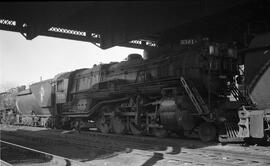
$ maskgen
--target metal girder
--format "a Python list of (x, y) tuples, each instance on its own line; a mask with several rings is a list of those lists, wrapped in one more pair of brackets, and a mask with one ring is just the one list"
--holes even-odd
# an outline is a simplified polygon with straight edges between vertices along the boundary
[[(204, 24), (213, 24), (208, 21), (201, 23), (205, 26), (200, 26), (202, 19), (217, 15), (233, 8), (237, 10), (236, 8), (242, 5), (256, 2), (261, 0), (218, 0), (182, 0), (180, 1), (170, 1), (164, 2), (160, 1), (116, 2), (88, 2), (84, 1), (80, 2), (7, 2), (0, 2), (0, 20), (13, 20), (17, 22), (15, 26), (4, 24), (0, 22), (0, 29), (19, 32), (25, 36), (25, 38), (30, 40), (39, 35), (63, 38), (91, 42), (103, 49), (106, 49), (118, 45), (122, 45), (141, 48), (154, 47), (151, 45), (147, 45), (145, 41), (158, 43), (167, 42), (167, 40), (174, 40), (183, 36), (191, 34), (201, 29), (206, 30), (210, 27)], [(141, 40), (143, 44), (132, 43), (133, 40)], [(224, 27), (225, 23), (218, 25)], [(197, 21), (198, 23), (194, 24), (194, 20)], [(186, 25), (194, 25), (197, 27), (191, 26)]]

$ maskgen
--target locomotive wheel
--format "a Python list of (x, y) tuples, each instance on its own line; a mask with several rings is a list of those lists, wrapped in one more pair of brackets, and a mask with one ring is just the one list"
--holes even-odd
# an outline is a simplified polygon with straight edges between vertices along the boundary
[(215, 140), (216, 138), (217, 133), (216, 128), (213, 124), (209, 123), (205, 123), (207, 122), (200, 124), (199, 129), (199, 135), (200, 139), (204, 142), (207, 142)]
[(166, 130), (162, 128), (153, 128), (153, 134), (157, 137), (163, 138), (168, 136), (168, 134), (167, 130)]
[(71, 121), (70, 123), (70, 127), (69, 128), (73, 129), (77, 128), (75, 126), (75, 121)]
[(45, 123), (45, 128), (53, 128), (53, 123), (51, 119), (48, 119)]
[(110, 126), (107, 122), (106, 124), (106, 120), (104, 116), (103, 115), (98, 119), (97, 124), (97, 128), (103, 133), (109, 133), (110, 129)]
[(137, 127), (135, 123), (131, 121), (129, 127), (130, 125), (130, 130), (133, 135), (141, 135), (142, 131), (138, 128), (140, 127)]
[(182, 138), (186, 135), (184, 135), (184, 130), (181, 130), (173, 132), (179, 137)]
[(118, 116), (116, 116), (112, 119), (112, 123), (113, 131), (118, 134), (123, 134), (125, 131), (125, 125), (122, 121)]

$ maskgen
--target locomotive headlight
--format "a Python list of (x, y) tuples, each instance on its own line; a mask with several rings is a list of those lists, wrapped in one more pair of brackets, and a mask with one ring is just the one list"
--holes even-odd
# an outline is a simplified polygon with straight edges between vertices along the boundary
[(210, 55), (214, 55), (215, 51), (215, 47), (212, 45), (210, 45), (209, 48), (209, 53)]
[(209, 54), (212, 55), (218, 55), (218, 53), (219, 51), (217, 46), (211, 45), (209, 47)]

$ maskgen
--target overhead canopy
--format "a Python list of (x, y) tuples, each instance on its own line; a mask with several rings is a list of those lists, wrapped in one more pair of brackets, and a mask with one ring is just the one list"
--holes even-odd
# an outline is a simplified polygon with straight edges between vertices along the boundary
[(40, 35), (91, 42), (103, 49), (106, 49), (117, 45), (142, 48), (149, 47), (154, 47), (157, 45), (168, 42), (175, 42), (182, 38), (196, 34), (208, 35), (212, 33), (218, 33), (217, 30), (225, 33), (230, 32), (229, 36), (236, 34), (246, 25), (246, 21), (253, 17), (255, 11), (258, 15), (257, 9), (253, 11), (254, 6), (265, 5), (267, 1), (255, 0), (183, 0), (179, 1), (169, 1), (159, 2), (151, 1), (125, 2), (121, 1), (117, 2), (96, 2), (92, 1), (72, 2), (11, 2), (13, 3), (3, 2), (0, 3), (0, 29), (5, 30), (19, 32), (25, 36), (25, 38), (31, 40)]

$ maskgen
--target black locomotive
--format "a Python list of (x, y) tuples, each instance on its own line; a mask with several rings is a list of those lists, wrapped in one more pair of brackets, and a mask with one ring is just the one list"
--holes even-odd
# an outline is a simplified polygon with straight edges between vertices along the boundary
[[(249, 106), (253, 104), (248, 97), (244, 96), (237, 87), (240, 82), (235, 80), (236, 76), (241, 76), (239, 72), (237, 51), (234, 47), (225, 44), (211, 43), (196, 43), (192, 45), (179, 48), (172, 48), (168, 50), (150, 51), (145, 52), (144, 58), (138, 54), (130, 54), (125, 61), (95, 65), (91, 68), (81, 69), (56, 75), (55, 78), (30, 85), (30, 93), (22, 93), (17, 96), (17, 112), (22, 116), (31, 117), (36, 116), (40, 118), (39, 125), (48, 127), (67, 128), (96, 128), (103, 133), (131, 134), (138, 135), (142, 134), (163, 137), (171, 133), (189, 137), (198, 137), (204, 141), (210, 141), (219, 138), (220, 141), (235, 141), (243, 139), (238, 134), (238, 124), (239, 120), (238, 111), (241, 106)], [(32, 107), (24, 103), (31, 103)]]

